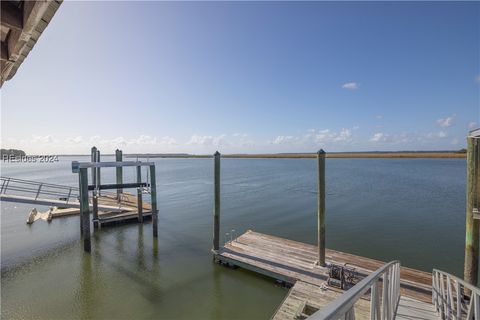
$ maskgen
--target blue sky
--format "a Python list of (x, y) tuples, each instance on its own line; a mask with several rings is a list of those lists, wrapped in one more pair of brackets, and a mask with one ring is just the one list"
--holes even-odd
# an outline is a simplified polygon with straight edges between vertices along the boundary
[(321, 148), (331, 151), (459, 149), (464, 146), (466, 133), (480, 123), (480, 2), (474, 2), (168, 2), (66, 2), (62, 6), (14, 78), (2, 87), (2, 147), (22, 148), (31, 153), (87, 153), (94, 144), (107, 154), (120, 147), (126, 152), (177, 152), (210, 153), (218, 149), (222, 152), (292, 152), (315, 151)]

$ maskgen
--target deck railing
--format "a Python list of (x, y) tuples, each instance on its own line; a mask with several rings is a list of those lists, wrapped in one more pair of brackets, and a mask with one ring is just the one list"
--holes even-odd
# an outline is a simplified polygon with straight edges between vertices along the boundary
[(440, 314), (441, 319), (446, 320), (479, 319), (480, 319), (480, 289), (472, 285), (457, 277), (442, 271), (434, 269), (432, 273), (432, 301), (436, 310)]
[(44, 197), (47, 198), (55, 198), (57, 199), (62, 198), (66, 200), (77, 199), (79, 194), (77, 187), (66, 186), (62, 185), (27, 180), (8, 177), (0, 177), (0, 194), (13, 194), (29, 196), (36, 199)]
[[(0, 194), (9, 195), (25, 196), (36, 200), (39, 199), (59, 199), (64, 200), (66, 204), (70, 201), (78, 201), (79, 193), (78, 187), (75, 187), (35, 181), (8, 177), (0, 177)], [(107, 196), (115, 197), (116, 193), (106, 192), (101, 193)]]
[(355, 319), (355, 304), (370, 291), (370, 320), (393, 320), (396, 312), (400, 297), (400, 261), (392, 261), (379, 268), (325, 307), (308, 317), (309, 320), (336, 320), (340, 319), (351, 320)]

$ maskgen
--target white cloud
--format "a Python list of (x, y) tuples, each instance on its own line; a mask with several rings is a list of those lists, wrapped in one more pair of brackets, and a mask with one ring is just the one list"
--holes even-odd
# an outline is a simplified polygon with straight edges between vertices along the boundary
[(207, 146), (215, 146), (228, 145), (228, 143), (226, 139), (226, 135), (224, 134), (218, 136), (214, 136), (204, 135), (203, 136), (194, 134), (186, 144), (188, 145)]
[(351, 130), (343, 128), (337, 136), (335, 137), (335, 141), (345, 141), (349, 140), (352, 136), (352, 134)]
[(70, 137), (66, 139), (65, 140), (66, 143), (75, 144), (79, 144), (84, 142), (82, 136), (78, 136), (76, 137)]
[[(314, 141), (319, 144), (327, 142), (332, 140), (336, 137), (336, 133), (333, 132), (329, 129), (323, 129), (325, 130), (320, 130), (316, 132), (314, 131), (312, 136)], [(311, 134), (306, 134), (307, 139), (310, 135)]]
[(53, 143), (57, 142), (55, 138), (54, 140), (54, 137), (50, 135), (41, 136), (37, 135), (32, 135), (32, 137), (31, 142), (35, 144), (35, 143), (39, 143), (46, 144)]
[(445, 118), (441, 118), (437, 120), (437, 124), (441, 127), (444, 128), (451, 127), (454, 123), (455, 115), (453, 115)]
[(375, 118), (379, 120), (383, 119), (383, 115), (376, 115)]
[(480, 83), (480, 75), (477, 75), (475, 78), (475, 82), (478, 83)]
[(477, 123), (475, 122), (471, 122), (468, 124), (468, 128), (471, 129), (475, 129), (477, 127)]
[(370, 140), (372, 142), (384, 142), (388, 140), (389, 135), (382, 132), (377, 132), (379, 133), (375, 133)]
[(359, 84), (356, 82), (346, 82), (348, 83), (344, 83), (342, 86), (343, 89), (351, 90), (353, 91), (359, 89)]
[(235, 133), (231, 136), (235, 137), (240, 138), (246, 138), (248, 135), (244, 133)]
[(287, 145), (299, 147), (307, 147), (316, 146), (320, 144), (323, 145), (327, 143), (346, 143), (352, 141), (353, 137), (353, 130), (357, 130), (358, 127), (351, 128), (353, 129), (343, 128), (338, 132), (327, 129), (318, 130), (314, 129), (309, 129), (305, 134), (296, 136), (288, 135), (279, 135), (269, 142), (270, 144), (279, 145)]
[(431, 132), (426, 134), (426, 138), (431, 139), (442, 139), (448, 137), (448, 134), (444, 131), (440, 131), (438, 132)]
[(272, 144), (278, 145), (283, 144), (287, 144), (293, 142), (295, 139), (295, 137), (291, 136), (278, 136), (273, 140), (269, 142)]

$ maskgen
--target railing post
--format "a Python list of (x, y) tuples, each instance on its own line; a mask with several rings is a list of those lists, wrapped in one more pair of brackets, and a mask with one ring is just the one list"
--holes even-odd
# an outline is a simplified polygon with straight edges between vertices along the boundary
[(467, 182), (466, 215), (466, 229), (465, 252), (464, 275), (465, 281), (475, 286), (477, 285), (478, 277), (478, 269), (479, 233), (479, 221), (473, 217), (473, 211), (475, 199), (480, 200), (480, 174), (476, 172), (479, 168), (478, 162), (479, 162), (480, 151), (478, 139), (470, 136), (467, 139)]
[(371, 287), (371, 291), (370, 312), (370, 319), (373, 320), (380, 320), (380, 303), (379, 288), (378, 279)]
[[(122, 184), (123, 182), (123, 168), (121, 167), (116, 167), (116, 183), (118, 184)], [(123, 155), (122, 151), (117, 149), (115, 153), (116, 155), (116, 161), (118, 162), (122, 162)], [(120, 202), (121, 199), (121, 194), (123, 193), (123, 189), (122, 188), (118, 188), (117, 191), (117, 197)]]
[(220, 223), (220, 162), (221, 156), (218, 150), (214, 155), (214, 217), (213, 222), (214, 226), (213, 235), (213, 250), (219, 250), (219, 245)]
[(355, 320), (355, 312), (354, 305), (345, 315), (345, 320)]
[(3, 191), (5, 195), (7, 190), (8, 188), (8, 184), (9, 186), (10, 180), (12, 178), (8, 178), (5, 185), (4, 190)]
[(448, 315), (449, 319), (451, 316), (454, 320), (456, 318), (456, 314), (453, 309), (454, 307), (453, 295), (451, 283), (451, 280), (449, 276), (446, 277), (447, 285), (447, 291), (448, 297), (447, 301), (448, 311)]
[(325, 201), (325, 151), (322, 149), (317, 152), (317, 176), (318, 182), (317, 205), (317, 233), (318, 255), (318, 265), (325, 266)]
[(475, 319), (479, 319), (480, 315), (480, 306), (479, 295), (475, 293), (472, 292), (474, 305), (474, 317)]
[(71, 186), (69, 189), (68, 195), (67, 193), (66, 203), (68, 204), (69, 201), (71, 196), (72, 190)]
[[(143, 203), (142, 192), (141, 187), (137, 187), (137, 202), (138, 218), (138, 222), (142, 223), (143, 221)], [(141, 167), (139, 166), (137, 166), (136, 171), (137, 179), (137, 183), (141, 183)]]
[(154, 238), (158, 238), (158, 218), (157, 201), (156, 182), (156, 178), (155, 165), (151, 165), (150, 168), (150, 178), (151, 196), (151, 200), (152, 220), (153, 236)]
[(91, 252), (90, 226), (89, 204), (88, 189), (88, 175), (87, 168), (80, 168), (79, 175), (79, 181), (80, 189), (79, 187), (80, 197), (80, 215), (82, 222), (82, 226), (84, 245), (84, 251)]
[(0, 194), (2, 194), (6, 183), (8, 179), (3, 179), (3, 181), (2, 186), (0, 190)]
[(447, 317), (447, 312), (448, 314), (446, 302), (447, 301), (446, 296), (445, 285), (444, 278), (443, 274), (440, 274), (440, 282), (441, 300), (441, 309), (442, 315), (441, 313), (442, 319), (446, 319)]
[(40, 193), (43, 183), (40, 183), (38, 190), (35, 197), (35, 199), (36, 201)]
[(456, 308), (457, 319), (459, 320), (461, 319), (462, 309), (461, 304), (461, 300), (460, 285), (458, 281), (455, 281), (456, 299), (457, 299)]
[(384, 274), (383, 277), (382, 299), (382, 307), (383, 305), (382, 318), (384, 320), (391, 320), (390, 317), (390, 313), (389, 298), (388, 296), (390, 284), (389, 283), (389, 270), (387, 269)]

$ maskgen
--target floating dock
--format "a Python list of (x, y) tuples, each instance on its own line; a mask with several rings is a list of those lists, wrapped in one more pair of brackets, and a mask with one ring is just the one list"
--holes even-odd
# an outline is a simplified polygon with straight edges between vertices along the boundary
[[(228, 242), (214, 253), (214, 259), (219, 263), (235, 266), (271, 277), (292, 286), (289, 293), (281, 305), (274, 314), (273, 319), (301, 319), (320, 309), (344, 293), (342, 289), (327, 284), (329, 268), (317, 265), (318, 257), (318, 250), (316, 246), (256, 232), (250, 230), (237, 238)], [(400, 273), (401, 275), (400, 290), (402, 297), (398, 310), (407, 310), (404, 314), (410, 314), (411, 304), (409, 299), (428, 310), (433, 312), (432, 299), (432, 274), (427, 272), (401, 267)], [(360, 279), (364, 278), (385, 264), (381, 261), (328, 249), (326, 249), (326, 264), (347, 265), (354, 268)], [(366, 297), (358, 302), (355, 306), (356, 317), (363, 319), (362, 315), (366, 318), (370, 317), (369, 309), (370, 299)]]
[[(92, 222), (97, 226), (108, 225), (108, 224), (120, 222), (127, 222), (131, 220), (138, 220), (138, 211), (137, 198), (135, 195), (128, 193), (122, 193), (119, 201), (116, 194), (110, 194), (102, 195), (97, 197), (99, 211), (98, 212), (98, 218)], [(78, 204), (78, 208), (72, 207), (67, 208), (54, 206), (45, 212), (38, 212), (36, 208), (32, 210), (27, 220), (28, 225), (38, 220), (50, 221), (53, 219), (76, 215), (80, 215), (80, 209)], [(151, 204), (143, 202), (142, 205), (143, 209), (142, 214), (144, 218), (151, 218)], [(90, 206), (93, 206), (91, 196), (89, 202)]]

